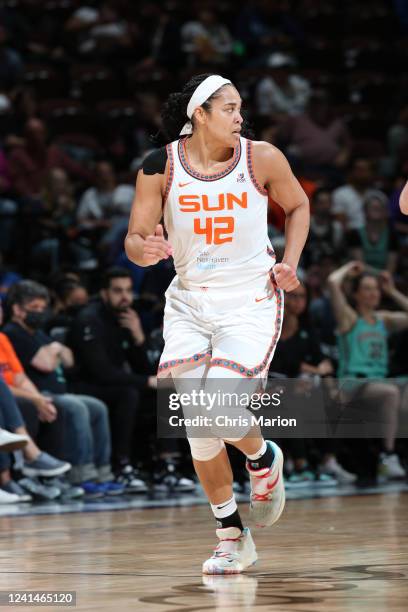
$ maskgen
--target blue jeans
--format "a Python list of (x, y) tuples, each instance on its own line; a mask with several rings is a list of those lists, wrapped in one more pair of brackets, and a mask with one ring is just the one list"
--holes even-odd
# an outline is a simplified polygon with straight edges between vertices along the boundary
[[(13, 432), (18, 428), (24, 426), (24, 423), (19, 409), (16, 402), (7, 385), (0, 375), (0, 427)], [(4, 452), (0, 452), (0, 472), (9, 469), (11, 464), (9, 453)]]
[(71, 477), (73, 482), (97, 479), (99, 470), (105, 471), (110, 464), (111, 454), (111, 440), (107, 406), (102, 401), (90, 396), (65, 393), (67, 394), (51, 394), (54, 403), (58, 410), (64, 411), (66, 421), (65, 440), (63, 453), (64, 459), (70, 462), (73, 466)]

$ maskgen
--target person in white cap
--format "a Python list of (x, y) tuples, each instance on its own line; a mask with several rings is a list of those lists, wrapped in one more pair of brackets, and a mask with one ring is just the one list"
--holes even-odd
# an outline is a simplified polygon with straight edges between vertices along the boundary
[[(269, 143), (253, 141), (243, 137), (242, 99), (231, 81), (218, 75), (199, 75), (191, 79), (180, 93), (171, 93), (162, 111), (162, 130), (169, 144), (146, 158), (138, 175), (135, 194), (125, 246), (129, 259), (138, 265), (149, 266), (173, 256), (177, 274), (167, 290), (164, 329), (165, 346), (158, 369), (159, 377), (172, 376), (178, 391), (195, 379), (199, 386), (211, 389), (219, 380), (237, 385), (246, 380), (253, 392), (266, 377), (281, 330), (283, 311), (283, 292), (295, 289), (299, 283), (296, 272), (309, 227), (309, 207), (308, 200), (281, 152)], [(256, 525), (262, 527), (274, 524), (283, 512), (285, 498), (282, 474), (283, 454), (275, 443), (263, 440), (259, 428), (246, 428), (237, 435), (222, 435), (217, 431), (204, 437), (202, 431), (190, 431), (189, 440), (194, 466), (215, 516), (219, 542), (212, 556), (203, 565), (204, 574), (240, 573), (258, 560), (250, 530), (243, 527), (232, 489), (232, 472), (224, 442), (228, 442), (244, 453), (251, 482), (251, 515)], [(278, 264), (267, 234), (268, 195), (281, 205), (286, 214), (286, 246), (283, 261)], [(160, 222), (162, 217), (168, 234), (167, 240)]]
[(408, 182), (407, 182), (400, 195), (400, 201), (399, 199), (401, 212), (402, 212), (407, 215), (408, 215)]

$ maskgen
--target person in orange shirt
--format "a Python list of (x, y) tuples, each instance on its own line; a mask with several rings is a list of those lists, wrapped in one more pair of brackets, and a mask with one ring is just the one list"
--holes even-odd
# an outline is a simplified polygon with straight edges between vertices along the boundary
[(37, 410), (39, 419), (44, 422), (51, 423), (57, 418), (57, 411), (50, 398), (43, 395), (39, 391), (26, 375), (10, 341), (6, 335), (0, 332), (0, 372), (15, 398), (24, 398), (33, 403)]
[[(63, 432), (61, 419), (58, 419), (57, 410), (50, 399), (42, 395), (26, 375), (10, 341), (6, 335), (0, 332), (0, 379), (2, 383), (2, 388), (0, 407), (2, 426), (16, 433), (27, 436), (28, 442), (22, 451), (24, 458), (24, 464), (21, 470), (26, 476), (60, 476), (69, 470), (71, 466), (68, 462), (61, 461), (41, 450), (28, 433), (24, 420), (28, 421), (33, 435), (44, 441), (48, 440), (48, 448), (51, 446), (57, 450), (62, 443)], [(10, 463), (8, 457), (2, 455), (0, 462), (0, 486), (11, 493), (18, 493), (5, 485), (10, 484), (10, 475), (9, 471)], [(0, 303), (0, 325), (2, 321), (2, 309)], [(7, 393), (7, 386), (11, 393)]]

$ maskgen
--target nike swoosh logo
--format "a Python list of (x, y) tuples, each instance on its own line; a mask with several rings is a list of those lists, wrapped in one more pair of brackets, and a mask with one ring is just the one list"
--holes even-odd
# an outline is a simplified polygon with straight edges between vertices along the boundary
[(277, 483), (279, 479), (279, 472), (274, 482), (266, 484), (268, 490), (270, 490), (274, 488)]
[(217, 509), (223, 509), (224, 508), (228, 505), (229, 501), (228, 503), (222, 506), (217, 506)]
[(189, 181), (191, 182), (183, 183), (178, 183), (179, 188), (182, 188), (192, 183), (194, 181)]
[(257, 303), (270, 298), (270, 296), (265, 296), (267, 297), (259, 298), (255, 298), (255, 302), (257, 302)]

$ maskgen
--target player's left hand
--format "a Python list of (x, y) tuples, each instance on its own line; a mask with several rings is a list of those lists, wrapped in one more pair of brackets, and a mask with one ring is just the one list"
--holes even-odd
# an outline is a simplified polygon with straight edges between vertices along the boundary
[(288, 264), (284, 263), (277, 263), (273, 268), (273, 272), (276, 283), (279, 288), (285, 291), (289, 292), (297, 288), (300, 283), (297, 277), (295, 269)]

